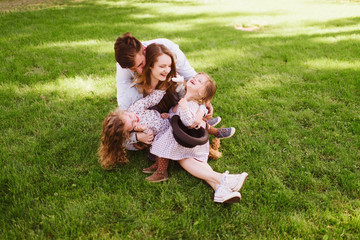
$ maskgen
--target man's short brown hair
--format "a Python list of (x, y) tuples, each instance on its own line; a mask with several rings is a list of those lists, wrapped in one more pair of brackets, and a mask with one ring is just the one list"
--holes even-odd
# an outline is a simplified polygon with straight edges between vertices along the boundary
[(114, 45), (115, 54), (115, 58), (122, 68), (129, 68), (134, 67), (135, 63), (135, 57), (142, 49), (142, 45), (140, 41), (134, 37), (132, 36), (130, 32), (126, 32), (122, 37), (118, 37)]

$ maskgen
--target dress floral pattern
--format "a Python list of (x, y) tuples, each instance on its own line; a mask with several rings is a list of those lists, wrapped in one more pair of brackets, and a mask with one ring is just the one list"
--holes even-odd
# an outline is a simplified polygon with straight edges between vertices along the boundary
[(142, 99), (138, 100), (129, 107), (128, 111), (136, 114), (140, 119), (140, 124), (152, 130), (154, 135), (155, 135), (164, 130), (170, 127), (170, 123), (168, 119), (163, 119), (158, 111), (154, 110), (149, 110), (148, 108), (152, 107), (159, 103), (161, 99), (162, 99), (166, 92), (161, 90), (153, 90), (149, 95)]

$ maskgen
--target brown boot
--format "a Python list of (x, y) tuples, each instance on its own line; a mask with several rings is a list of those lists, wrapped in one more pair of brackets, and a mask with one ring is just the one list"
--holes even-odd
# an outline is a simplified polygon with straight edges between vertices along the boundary
[(155, 172), (150, 176), (145, 179), (149, 181), (150, 182), (154, 182), (154, 183), (168, 180), (169, 177), (168, 176), (167, 170), (169, 161), (169, 159), (161, 158), (157, 157), (156, 160), (156, 162), (158, 166)]
[(153, 164), (149, 167), (143, 169), (142, 172), (145, 173), (153, 173), (157, 170), (158, 166), (158, 163), (157, 162)]
[(163, 172), (164, 171), (157, 171), (155, 172), (150, 176), (145, 179), (149, 181), (150, 182), (151, 182), (155, 183), (165, 181), (169, 179), (167, 171)]

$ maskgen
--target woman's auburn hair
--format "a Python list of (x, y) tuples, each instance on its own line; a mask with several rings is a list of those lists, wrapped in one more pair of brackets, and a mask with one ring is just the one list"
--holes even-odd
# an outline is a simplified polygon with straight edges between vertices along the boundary
[(137, 90), (145, 96), (151, 93), (152, 88), (150, 90), (151, 84), (151, 69), (157, 61), (159, 56), (164, 54), (168, 55), (171, 59), (172, 63), (171, 64), (171, 69), (165, 81), (160, 81), (156, 87), (156, 89), (164, 90), (168, 90), (170, 92), (174, 93), (175, 91), (176, 85), (171, 79), (176, 76), (176, 65), (174, 57), (169, 49), (165, 46), (161, 44), (153, 43), (148, 45), (146, 49), (146, 55), (145, 53), (146, 61), (146, 65), (144, 66), (142, 74), (137, 77), (136, 86), (139, 89)]
[(102, 131), (101, 144), (98, 151), (99, 157), (99, 162), (103, 169), (109, 170), (117, 164), (121, 164), (129, 162), (126, 154), (126, 150), (123, 144), (126, 138), (130, 134), (124, 131), (124, 123), (121, 117), (124, 111), (120, 110), (116, 110), (108, 115), (104, 120), (102, 126)]

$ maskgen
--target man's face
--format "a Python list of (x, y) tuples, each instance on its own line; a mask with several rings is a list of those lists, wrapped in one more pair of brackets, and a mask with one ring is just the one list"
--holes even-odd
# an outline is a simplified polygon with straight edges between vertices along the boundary
[(136, 53), (135, 60), (135, 65), (131, 68), (130, 69), (130, 70), (138, 73), (139, 74), (141, 74), (146, 63), (144, 51), (140, 51), (137, 55)]

